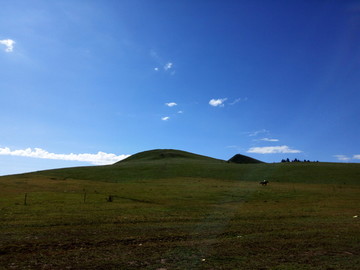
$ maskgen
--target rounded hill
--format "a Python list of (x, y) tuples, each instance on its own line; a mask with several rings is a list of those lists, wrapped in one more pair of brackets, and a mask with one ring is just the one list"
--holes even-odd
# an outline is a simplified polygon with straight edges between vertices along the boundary
[(156, 150), (151, 150), (138, 153), (131, 156), (125, 159), (114, 164), (114, 165), (118, 164), (122, 164), (132, 162), (145, 162), (166, 161), (175, 161), (184, 162), (188, 161), (193, 162), (193, 161), (214, 162), (225, 162), (222, 160), (213, 158), (192, 153), (184, 151), (171, 149), (154, 149)]

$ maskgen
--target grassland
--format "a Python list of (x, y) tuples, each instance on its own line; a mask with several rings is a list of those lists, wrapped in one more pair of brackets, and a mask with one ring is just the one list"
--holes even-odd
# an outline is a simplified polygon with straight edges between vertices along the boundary
[[(152, 158), (130, 160), (111, 166), (88, 167), (47, 171), (0, 178), (0, 268), (7, 269), (325, 269), (360, 269), (360, 218), (353, 217), (359, 215), (359, 164), (325, 164), (321, 163), (287, 164), (230, 164), (219, 160), (203, 159), (194, 160), (186, 156), (160, 159)], [(270, 185), (263, 187), (257, 183), (264, 178), (270, 179)], [(109, 194), (114, 199), (108, 203)], [(25, 206), (25, 192), (27, 197)]]

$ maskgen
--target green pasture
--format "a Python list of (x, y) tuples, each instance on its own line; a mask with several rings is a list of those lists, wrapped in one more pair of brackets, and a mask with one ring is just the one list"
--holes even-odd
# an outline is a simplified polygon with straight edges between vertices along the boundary
[[(266, 164), (235, 164), (200, 156), (187, 156), (173, 151), (154, 155), (145, 155), (112, 165), (52, 170), (12, 176), (0, 177), (0, 269), (243, 269), (324, 269), (360, 269), (360, 197), (359, 164), (311, 163)], [(263, 178), (271, 181), (267, 187), (258, 184)]]
[[(182, 178), (128, 181), (116, 183), (99, 182), (83, 180), (55, 180), (35, 177), (23, 179), (4, 178), (0, 180), (0, 223), (1, 227), (0, 266), (6, 269), (355, 269), (359, 266), (360, 234), (359, 219), (354, 217), (359, 214), (359, 186), (339, 184), (272, 183), (264, 188), (256, 182), (193, 178)], [(107, 201), (109, 195), (113, 196), (113, 202)], [(28, 200), (24, 206), (25, 193)]]
[(200, 178), (224, 180), (245, 181), (259, 181), (266, 179), (272, 182), (326, 184), (358, 184), (360, 177), (360, 164), (322, 163), (277, 163), (269, 164), (265, 163), (255, 164), (241, 164), (229, 163), (225, 161), (205, 161), (183, 160), (176, 159), (172, 160), (157, 161), (126, 162), (113, 165), (102, 166), (80, 167), (43, 171), (30, 174), (19, 175), (16, 177), (24, 179), (35, 176), (51, 178), (54, 180), (74, 179), (89, 180), (107, 182), (123, 182), (137, 180), (168, 179), (176, 177), (179, 178)]

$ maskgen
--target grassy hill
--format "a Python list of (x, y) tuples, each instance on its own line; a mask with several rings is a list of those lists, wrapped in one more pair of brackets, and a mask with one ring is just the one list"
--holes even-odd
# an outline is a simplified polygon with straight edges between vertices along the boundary
[[(360, 215), (359, 211), (360, 177), (360, 164), (314, 163), (273, 163), (237, 164), (177, 150), (154, 150), (139, 153), (113, 165), (69, 168), (0, 177), (0, 269), (257, 269), (278, 270), (289, 269), (316, 270), (320, 269), (347, 270), (357, 269), (360, 264)], [(270, 180), (270, 185), (263, 187), (257, 182), (264, 179)]]
[(128, 162), (151, 162), (155, 161), (164, 162), (180, 163), (187, 162), (222, 162), (222, 160), (216, 159), (210, 157), (199, 155), (185, 151), (169, 149), (158, 149), (154, 150), (151, 150), (138, 153), (131, 156), (121, 161), (114, 163), (119, 165)]
[[(349, 184), (359, 184), (360, 174), (360, 164), (342, 163), (254, 163), (247, 164), (245, 163), (240, 164), (212, 158), (183, 151), (164, 149), (147, 151), (136, 154), (124, 160), (111, 165), (67, 168), (61, 169), (42, 171), (14, 176), (8, 176), (17, 178), (21, 177), (25, 177), (41, 176), (56, 180), (73, 179), (89, 180), (109, 182), (120, 182), (145, 179), (161, 179), (189, 177), (243, 181), (259, 181), (266, 179), (272, 182), (287, 182)], [(252, 158), (243, 156), (243, 159), (249, 160)]]

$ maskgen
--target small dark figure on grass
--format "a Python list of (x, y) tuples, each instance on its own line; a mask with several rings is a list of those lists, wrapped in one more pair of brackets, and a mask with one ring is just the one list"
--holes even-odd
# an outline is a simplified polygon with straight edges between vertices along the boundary
[(266, 186), (269, 182), (270, 181), (264, 180), (258, 183), (262, 185), (262, 186)]

